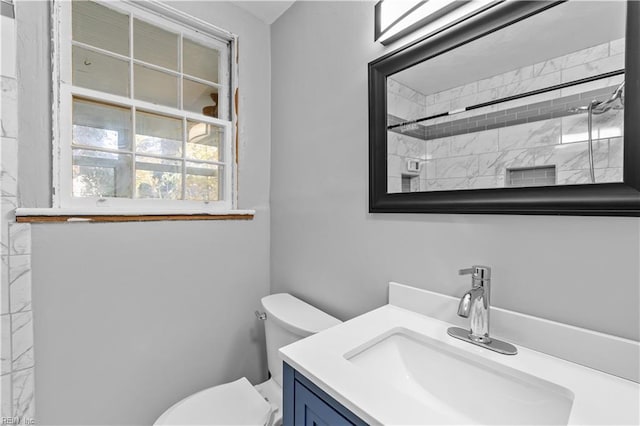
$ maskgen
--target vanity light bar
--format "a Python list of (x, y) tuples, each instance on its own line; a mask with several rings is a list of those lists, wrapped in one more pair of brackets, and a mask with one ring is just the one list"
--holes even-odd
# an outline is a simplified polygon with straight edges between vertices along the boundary
[(536, 95), (564, 88), (582, 84), (602, 79), (624, 74), (626, 69), (621, 69), (609, 72), (552, 86), (502, 98), (486, 102), (433, 115), (399, 123), (387, 126), (387, 130), (391, 130), (399, 127), (401, 131), (407, 128), (407, 126), (414, 126), (418, 123), (438, 118), (444, 117), (501, 103)]
[(434, 23), (440, 19), (449, 15), (455, 15), (453, 11), (462, 10), (456, 16), (452, 16), (440, 25), (436, 25), (434, 29), (426, 38), (457, 24), (505, 0), (380, 0), (375, 6), (374, 40), (387, 45), (419, 29)]

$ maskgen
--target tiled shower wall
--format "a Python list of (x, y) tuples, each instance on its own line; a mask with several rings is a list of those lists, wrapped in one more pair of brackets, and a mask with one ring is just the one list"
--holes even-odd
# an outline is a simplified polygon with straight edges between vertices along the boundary
[[(422, 160), (418, 185), (412, 186), (415, 190), (436, 190), (501, 187), (505, 185), (506, 169), (555, 165), (557, 184), (589, 183), (587, 141), (587, 113), (569, 113), (569, 107), (587, 104), (593, 98), (606, 99), (625, 78), (621, 75), (453, 115), (423, 122), (418, 130), (388, 132), (388, 192), (401, 192), (401, 175), (407, 175), (406, 164), (408, 159)], [(388, 110), (390, 121), (411, 120), (551, 86), (594, 75), (624, 68), (624, 39), (620, 39), (434, 94), (424, 95), (392, 79), (388, 79)], [(597, 182), (616, 182), (622, 180), (622, 111), (612, 111), (594, 117), (595, 174)]]
[(30, 224), (15, 224), (15, 209), (19, 203), (17, 180), (18, 159), (17, 106), (16, 42), (15, 23), (12, 12), (13, 4), (1, 4), (3, 9), (0, 24), (2, 49), (1, 66), (0, 150), (1, 230), (0, 242), (2, 264), (0, 269), (1, 275), (1, 347), (1, 414), (3, 424), (29, 424), (35, 419), (33, 334), (31, 300), (31, 247)]

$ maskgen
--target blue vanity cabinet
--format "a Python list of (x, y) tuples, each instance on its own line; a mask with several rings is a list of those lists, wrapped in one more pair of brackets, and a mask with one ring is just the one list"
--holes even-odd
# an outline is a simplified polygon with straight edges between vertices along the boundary
[(311, 381), (287, 364), (283, 362), (283, 426), (347, 426), (354, 425), (359, 426), (367, 424), (315, 385)]

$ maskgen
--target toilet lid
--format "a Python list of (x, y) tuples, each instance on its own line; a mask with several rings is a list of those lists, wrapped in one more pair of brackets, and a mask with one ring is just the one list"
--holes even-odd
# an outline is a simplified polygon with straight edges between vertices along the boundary
[(264, 425), (268, 422), (271, 412), (271, 407), (245, 377), (235, 381), (209, 388), (185, 398), (170, 408), (158, 418), (155, 425)]

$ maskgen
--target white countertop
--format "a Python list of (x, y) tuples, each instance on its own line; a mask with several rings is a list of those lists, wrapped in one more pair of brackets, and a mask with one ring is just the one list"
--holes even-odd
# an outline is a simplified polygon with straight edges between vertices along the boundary
[(283, 360), (307, 377), (336, 400), (369, 424), (436, 424), (459, 423), (422, 401), (401, 390), (382, 382), (345, 358), (345, 354), (396, 328), (403, 328), (446, 343), (468, 353), (532, 375), (568, 389), (575, 394), (568, 424), (640, 424), (640, 384), (519, 346), (517, 356), (506, 356), (447, 336), (448, 323), (392, 305), (386, 305), (380, 308), (280, 349)]

